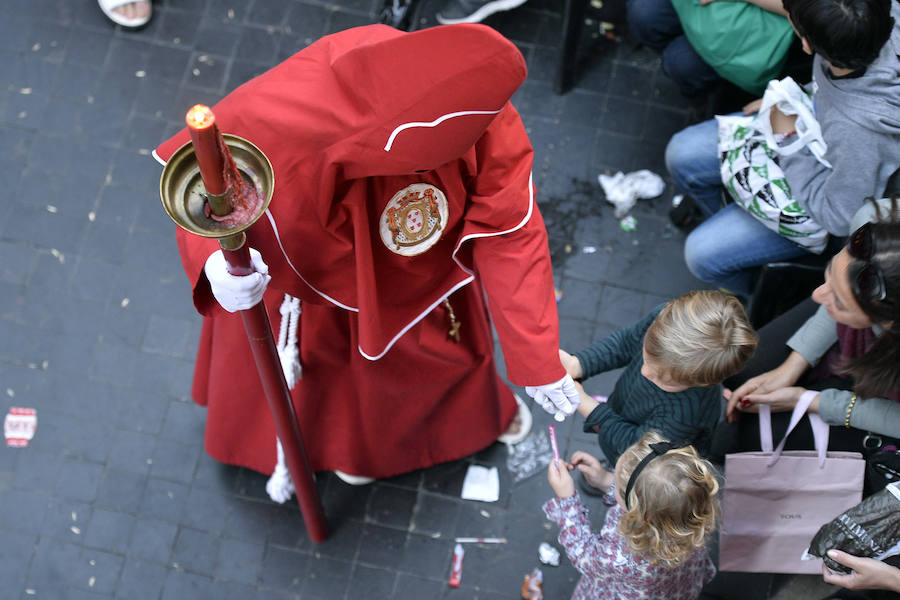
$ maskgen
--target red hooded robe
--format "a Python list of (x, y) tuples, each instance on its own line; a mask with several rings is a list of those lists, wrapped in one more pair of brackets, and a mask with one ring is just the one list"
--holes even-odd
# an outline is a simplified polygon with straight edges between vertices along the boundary
[[(533, 153), (520, 118), (508, 100), (527, 75), (524, 60), (515, 46), (490, 28), (478, 25), (455, 25), (407, 33), (374, 24), (326, 36), (279, 65), (235, 90), (213, 108), (221, 131), (250, 139), (268, 156), (275, 170), (275, 191), (267, 213), (247, 231), (250, 246), (260, 251), (272, 277), (264, 301), (277, 333), (280, 302), (285, 292), (303, 300), (299, 342), (303, 376), (291, 393), (313, 470), (334, 470), (381, 478), (466, 456), (493, 443), (517, 413), (513, 395), (496, 374), (487, 301), (505, 355), (509, 380), (521, 386), (554, 382), (565, 375), (558, 357), (558, 325), (546, 231), (537, 207), (531, 176)], [(274, 429), (239, 316), (225, 313), (212, 296), (202, 266), (218, 244), (178, 229), (177, 240), (197, 308), (204, 316), (192, 392), (195, 401), (208, 407), (206, 449), (215, 459), (271, 474), (276, 458)], [(165, 162), (189, 137), (184, 130), (157, 148), (157, 158)], [(461, 326), (459, 343), (449, 338), (450, 316), (442, 304), (447, 297)], [(418, 205), (404, 209), (408, 191)], [(405, 237), (391, 237), (401, 223)], [(399, 254), (404, 241), (413, 254)]]

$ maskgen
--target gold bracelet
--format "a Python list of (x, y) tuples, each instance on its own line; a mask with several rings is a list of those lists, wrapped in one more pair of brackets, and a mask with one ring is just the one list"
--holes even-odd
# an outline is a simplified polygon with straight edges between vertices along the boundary
[(850, 429), (850, 420), (852, 411), (857, 400), (857, 395), (854, 393), (851, 398), (851, 400), (848, 406), (845, 417), (845, 422), (844, 424), (846, 428)]

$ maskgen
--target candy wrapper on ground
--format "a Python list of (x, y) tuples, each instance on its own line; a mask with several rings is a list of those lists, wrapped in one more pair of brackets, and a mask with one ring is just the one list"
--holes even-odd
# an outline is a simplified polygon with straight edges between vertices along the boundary
[(841, 573), (850, 573), (849, 568), (834, 561), (826, 554), (829, 549), (837, 549), (852, 555), (880, 560), (900, 553), (900, 483), (894, 483), (869, 497), (821, 527), (811, 542), (807, 554), (823, 558), (825, 564), (830, 570)]
[(35, 433), (37, 425), (36, 409), (20, 407), (10, 407), (9, 411), (4, 420), (4, 434), (7, 446), (22, 448), (27, 447), (29, 442), (33, 437)]
[(514, 446), (509, 446), (509, 453), (507, 461), (507, 467), (513, 477), (513, 482), (519, 482), (547, 468), (552, 455), (548, 433), (542, 429), (535, 431), (520, 443)]
[(523, 600), (543, 600), (542, 587), (542, 573), (539, 568), (535, 568), (531, 573), (525, 576), (521, 592)]

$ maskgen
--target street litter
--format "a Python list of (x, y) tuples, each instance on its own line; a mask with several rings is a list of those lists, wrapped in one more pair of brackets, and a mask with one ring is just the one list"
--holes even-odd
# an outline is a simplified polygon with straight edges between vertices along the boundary
[(626, 174), (619, 172), (612, 176), (600, 174), (598, 180), (603, 189), (607, 201), (615, 206), (614, 214), (616, 218), (622, 218), (634, 205), (638, 199), (647, 199), (654, 198), (662, 194), (665, 188), (665, 184), (660, 176), (646, 169)]
[(539, 568), (535, 568), (531, 573), (525, 576), (521, 592), (523, 600), (543, 600), (542, 587), (542, 572)]
[(495, 544), (507, 543), (507, 538), (489, 537), (458, 537), (454, 539), (456, 543), (497, 543)]
[(635, 230), (637, 226), (637, 219), (630, 215), (622, 219), (621, 219), (619, 224), (621, 229), (627, 232), (631, 232)]
[(476, 500), (486, 502), (496, 502), (499, 498), (499, 474), (496, 467), (486, 467), (475, 465), (470, 465), (465, 476), (462, 489), (461, 498), (468, 500)]
[(457, 543), (454, 548), (450, 577), (448, 582), (451, 587), (459, 587), (461, 580), (461, 575), (464, 552), (463, 546), (461, 544)]
[(27, 447), (29, 442), (33, 437), (36, 431), (37, 423), (36, 410), (32, 408), (15, 407), (11, 407), (4, 421), (4, 434), (7, 447), (18, 447), (22, 448)]
[(542, 542), (539, 547), (539, 558), (542, 563), (552, 566), (559, 566), (560, 558), (560, 552), (555, 548), (546, 542)]
[(513, 476), (514, 483), (521, 481), (543, 470), (548, 466), (551, 455), (551, 449), (549, 439), (546, 430), (541, 429), (534, 431), (520, 443), (514, 446), (508, 446), (507, 468)]
[(582, 250), (584, 254), (589, 254), (596, 253), (598, 249), (594, 246), (584, 246)]

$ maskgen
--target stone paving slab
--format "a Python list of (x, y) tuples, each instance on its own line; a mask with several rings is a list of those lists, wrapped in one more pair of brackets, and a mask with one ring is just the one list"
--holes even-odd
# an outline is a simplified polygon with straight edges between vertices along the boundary
[[(201, 322), (193, 309), (172, 234), (174, 228), (157, 200), (159, 168), (148, 152), (181, 127), (184, 109), (197, 102), (212, 104), (229, 91), (326, 34), (373, 21), (379, 0), (166, 0), (157, 2), (151, 26), (135, 34), (112, 28), (92, 0), (5, 0), (0, 25), (0, 187), (8, 191), (0, 208), (0, 407), (25, 406), (38, 409), (38, 433), (26, 449), (0, 449), (0, 598), (242, 599), (437, 598), (497, 600), (516, 597), (524, 575), (537, 565), (537, 546), (557, 535), (538, 508), (552, 494), (542, 473), (516, 483), (506, 468), (507, 449), (499, 443), (469, 458), (360, 487), (349, 487), (328, 473), (317, 480), (333, 535), (321, 545), (309, 542), (296, 505), (274, 505), (264, 494), (264, 476), (210, 460), (202, 448), (205, 410), (189, 400), (194, 350)], [(598, 173), (649, 168), (664, 175), (663, 148), (669, 136), (689, 122), (689, 108), (660, 71), (656, 56), (627, 38), (618, 44), (596, 40), (597, 22), (587, 25), (578, 84), (566, 96), (552, 93), (562, 25), (559, 0), (534, 0), (487, 21), (515, 42), (526, 57), (531, 74), (514, 99), (533, 141), (538, 200), (548, 228), (560, 303), (562, 346), (576, 349), (647, 313), (654, 305), (700, 285), (687, 271), (680, 254), (684, 236), (666, 220), (672, 185), (659, 200), (643, 201), (632, 211), (639, 224), (633, 233), (621, 230), (595, 179)], [(708, 598), (762, 598), (781, 585), (780, 598), (816, 597), (816, 579), (741, 576), (716, 580)], [(469, 464), (500, 467), (501, 501), (491, 504), (460, 500), (462, 479)], [(508, 545), (469, 545), (460, 589), (446, 586), (454, 536), (507, 536)], [(565, 560), (559, 568), (544, 567), (546, 597), (567, 598), (579, 576)], [(563, 452), (596, 448), (596, 440), (572, 421), (559, 429)], [(608, 393), (616, 378), (609, 372), (586, 383), (591, 393)], [(423, 0), (420, 27), (431, 26), (439, 0)], [(535, 430), (545, 429), (550, 416), (535, 411)]]

